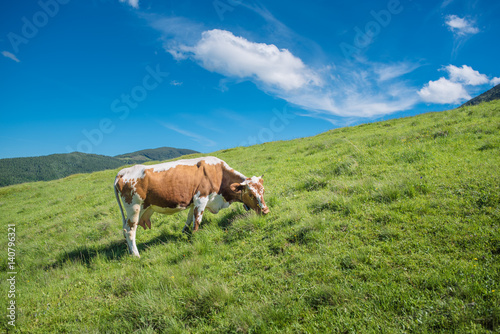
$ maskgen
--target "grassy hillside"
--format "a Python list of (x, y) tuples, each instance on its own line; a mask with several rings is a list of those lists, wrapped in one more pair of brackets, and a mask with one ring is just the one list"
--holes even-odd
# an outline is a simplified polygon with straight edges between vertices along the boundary
[(53, 180), (79, 173), (88, 173), (121, 167), (127, 164), (135, 164), (155, 160), (157, 161), (171, 159), (188, 154), (197, 153), (196, 151), (166, 147), (146, 150), (121, 155), (114, 157), (92, 154), (87, 154), (76, 152), (65, 154), (56, 154), (45, 156), (20, 158), (0, 159), (0, 187), (27, 182), (38, 181), (46, 181)]
[[(247, 176), (265, 174), (266, 201), (272, 212), (263, 218), (247, 212), (238, 203), (216, 215), (206, 213), (200, 231), (189, 237), (181, 233), (187, 212), (171, 216), (153, 215), (152, 230), (138, 232), (139, 259), (129, 257), (121, 231), (121, 219), (111, 186), (117, 170), (72, 176), (61, 180), (11, 186), (0, 189), (0, 204), (4, 214), (3, 227), (6, 236), (8, 223), (16, 226), (16, 272), (17, 331), (33, 333), (329, 333), (437, 333), (441, 332), (478, 333), (498, 332), (500, 328), (500, 151), (500, 100), (489, 104), (330, 131), (314, 137), (227, 150), (213, 153)], [(1, 305), (7, 305), (8, 282), (2, 279)], [(4, 272), (9, 271), (5, 250), (0, 265)], [(1, 249), (7, 249), (7, 237), (0, 239)], [(1, 328), (7, 328), (7, 319), (1, 316)]]

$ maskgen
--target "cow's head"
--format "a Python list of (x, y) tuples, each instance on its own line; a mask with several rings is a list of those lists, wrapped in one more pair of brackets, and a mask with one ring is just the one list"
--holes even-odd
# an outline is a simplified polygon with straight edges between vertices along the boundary
[(253, 176), (252, 178), (247, 178), (244, 182), (240, 183), (235, 183), (231, 184), (231, 190), (239, 195), (241, 200), (243, 203), (246, 210), (252, 209), (259, 214), (266, 214), (270, 212), (264, 200), (264, 190), (263, 181), (262, 177), (257, 177)]

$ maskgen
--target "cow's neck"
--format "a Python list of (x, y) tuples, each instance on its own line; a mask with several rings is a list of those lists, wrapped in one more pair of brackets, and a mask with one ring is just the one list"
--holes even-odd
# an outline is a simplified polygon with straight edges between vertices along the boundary
[(244, 175), (231, 169), (230, 170), (223, 168), (223, 177), (222, 182), (221, 193), (227, 202), (235, 202), (233, 201), (241, 202), (241, 197), (239, 194), (235, 193), (230, 189), (230, 185), (234, 183), (242, 183), (246, 178)]

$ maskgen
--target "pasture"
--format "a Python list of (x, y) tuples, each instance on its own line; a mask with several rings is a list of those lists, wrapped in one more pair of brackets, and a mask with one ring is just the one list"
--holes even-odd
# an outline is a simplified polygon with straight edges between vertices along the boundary
[[(0, 265), (4, 273), (8, 272), (7, 224), (16, 224), (16, 327), (8, 327), (8, 319), (2, 313), (1, 328), (10, 332), (29, 333), (435, 333), (443, 332), (476, 333), (499, 332), (500, 321), (500, 100), (475, 106), (334, 130), (309, 138), (230, 149), (209, 154), (225, 160), (230, 166), (248, 176), (265, 174), (266, 202), (272, 212), (262, 217), (248, 212), (238, 203), (216, 215), (205, 213), (200, 231), (192, 235), (181, 234), (187, 212), (169, 216), (155, 214), (152, 218), (152, 230), (139, 230), (136, 237), (141, 259), (129, 257), (121, 229), (121, 218), (112, 187), (118, 169), (72, 176), (56, 181), (29, 183), (0, 188), (0, 206), (3, 216)], [(3, 279), (0, 299), (6, 315), (9, 284)]]

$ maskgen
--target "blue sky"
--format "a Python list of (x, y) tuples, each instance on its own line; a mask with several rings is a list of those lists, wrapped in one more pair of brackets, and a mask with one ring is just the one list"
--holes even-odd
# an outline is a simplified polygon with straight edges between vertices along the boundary
[(170, 1), (138, 0), (43, 0), (22, 2), (4, 1), (0, 4), (0, 127), (0, 158), (43, 155), (75, 151), (111, 155), (164, 146), (188, 148), (208, 153), (221, 149), (314, 135), (333, 128), (452, 108), (500, 83), (498, 56), (500, 52), (500, 2), (475, 0), (418, 1), (414, 0), (366, 1), (273, 1), (259, 2), (248, 0)]

